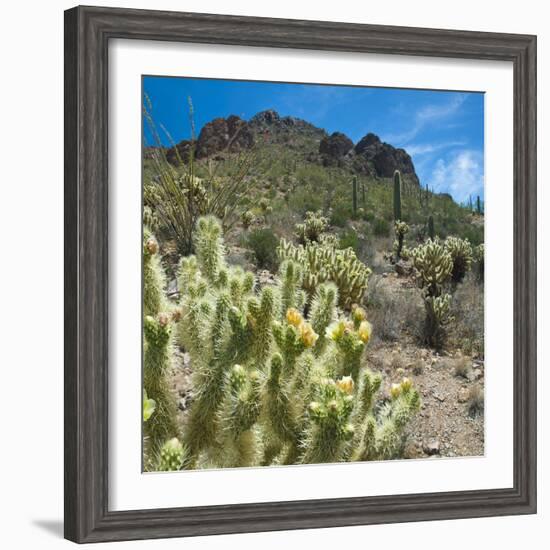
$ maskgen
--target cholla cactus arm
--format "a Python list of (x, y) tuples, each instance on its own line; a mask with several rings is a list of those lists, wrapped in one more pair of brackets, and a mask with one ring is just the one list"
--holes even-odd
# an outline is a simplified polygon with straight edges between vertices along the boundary
[(259, 371), (253, 371), (248, 374), (245, 368), (240, 365), (234, 365), (229, 374), (226, 404), (222, 412), (220, 422), (222, 434), (220, 448), (222, 456), (222, 463), (230, 467), (252, 466), (258, 461), (257, 434), (254, 426), (258, 419), (260, 412), (260, 401), (261, 385)]
[(186, 450), (180, 441), (174, 437), (166, 442), (161, 449), (159, 458), (158, 471), (175, 471), (180, 470), (184, 467), (186, 455)]
[(351, 376), (355, 383), (357, 383), (360, 369), (362, 356), (366, 345), (370, 339), (372, 331), (372, 327), (368, 321), (364, 320), (356, 327), (352, 321), (342, 319), (331, 324), (328, 328), (326, 332), (327, 337), (334, 342), (339, 353), (339, 369), (338, 374), (342, 376)]
[[(297, 437), (296, 414), (294, 408), (294, 404), (282, 379), (283, 359), (280, 354), (276, 353), (272, 356), (268, 379), (263, 392), (263, 422), (265, 427), (266, 449), (269, 453), (273, 453), (274, 449), (280, 449), (284, 444), (297, 445)], [(264, 464), (267, 458), (264, 454)]]
[(336, 382), (331, 379), (325, 379), (318, 385), (317, 400), (310, 403), (308, 411), (311, 423), (304, 444), (304, 453), (302, 459), (302, 463), (321, 463), (341, 461), (345, 455), (346, 444), (354, 437), (354, 427), (349, 421), (353, 408), (354, 401), (353, 394), (353, 382), (349, 383), (345, 380)]
[(302, 281), (302, 272), (299, 265), (290, 259), (282, 264), (279, 271), (280, 282), (281, 308), (284, 315), (289, 308), (298, 307), (299, 298), (298, 295)]
[(473, 259), (473, 251), (470, 242), (466, 239), (461, 239), (457, 237), (448, 237), (445, 241), (444, 245), (445, 249), (450, 255), (453, 261), (452, 274), (452, 279), (455, 284), (462, 281), (466, 273), (471, 267)]
[(417, 413), (420, 408), (421, 403), (418, 391), (413, 388), (410, 380), (405, 378), (400, 384), (392, 386), (391, 400), (382, 412), (379, 426), (376, 433), (376, 451), (378, 458), (383, 460), (394, 458), (399, 454), (404, 429), (413, 416)]
[(143, 309), (144, 315), (150, 315), (154, 316), (166, 309), (166, 304), (164, 296), (164, 288), (166, 282), (164, 272), (161, 265), (159, 255), (159, 246), (157, 240), (145, 226), (143, 234)]
[(147, 439), (146, 468), (148, 470), (154, 467), (155, 457), (166, 440), (178, 435), (175, 398), (170, 391), (167, 377), (170, 366), (170, 344), (171, 336), (170, 318), (168, 314), (162, 313), (156, 317), (146, 316), (143, 324), (145, 343), (143, 361), (143, 378), (144, 390), (148, 398), (155, 401), (155, 412), (144, 425), (144, 431)]
[(257, 315), (254, 321), (254, 340), (253, 359), (257, 369), (264, 370), (266, 366), (266, 362), (270, 355), (272, 343), (272, 327), (274, 319), (275, 310), (278, 304), (275, 289), (269, 286), (262, 288), (259, 307)]
[(326, 283), (319, 286), (311, 305), (310, 321), (313, 329), (319, 337), (315, 346), (314, 351), (316, 355), (320, 355), (324, 350), (326, 342), (326, 330), (330, 324), (334, 319), (336, 311), (336, 305), (338, 301), (338, 291), (336, 286), (332, 283)]
[(229, 340), (229, 311), (231, 307), (229, 295), (222, 293), (218, 296), (209, 336), (210, 348), (210, 354), (199, 361), (198, 367), (193, 376), (193, 383), (196, 393), (189, 414), (185, 435), (185, 442), (188, 447), (191, 464), (195, 464), (199, 454), (203, 450), (208, 450), (215, 446), (218, 427), (217, 414), (223, 402), (226, 382), (225, 369), (228, 361), (232, 359), (235, 355)]
[(205, 216), (198, 219), (194, 236), (194, 244), (198, 262), (201, 272), (211, 285), (217, 286), (219, 283), (220, 272), (226, 269), (225, 262), (225, 248), (223, 242), (222, 228), (220, 223), (214, 216)]

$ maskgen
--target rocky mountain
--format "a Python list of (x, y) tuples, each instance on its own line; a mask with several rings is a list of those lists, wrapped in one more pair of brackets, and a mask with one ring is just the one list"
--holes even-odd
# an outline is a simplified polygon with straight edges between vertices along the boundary
[[(340, 132), (329, 133), (304, 120), (290, 116), (281, 117), (275, 110), (266, 110), (257, 114), (247, 121), (235, 115), (224, 118), (217, 118), (204, 125), (195, 143), (195, 154), (197, 159), (211, 157), (220, 158), (227, 153), (233, 153), (249, 149), (257, 145), (279, 144), (297, 151), (307, 161), (329, 167), (339, 167), (352, 173), (369, 175), (374, 177), (387, 178), (392, 176), (395, 170), (399, 170), (413, 184), (419, 184), (412, 159), (406, 151), (381, 141), (377, 135), (369, 132), (355, 144), (348, 136)], [(184, 160), (188, 158), (193, 142), (184, 140), (165, 151), (169, 162), (176, 163), (178, 155)]]

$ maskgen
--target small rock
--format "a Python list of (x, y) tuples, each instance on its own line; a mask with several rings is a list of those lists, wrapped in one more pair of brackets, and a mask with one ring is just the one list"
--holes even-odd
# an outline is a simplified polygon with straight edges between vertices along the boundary
[(445, 397), (442, 395), (434, 391), (433, 393), (433, 397), (438, 400), (438, 401), (443, 402), (445, 401)]
[(440, 450), (440, 442), (437, 440), (432, 440), (424, 444), (423, 449), (426, 454), (431, 455), (439, 454)]

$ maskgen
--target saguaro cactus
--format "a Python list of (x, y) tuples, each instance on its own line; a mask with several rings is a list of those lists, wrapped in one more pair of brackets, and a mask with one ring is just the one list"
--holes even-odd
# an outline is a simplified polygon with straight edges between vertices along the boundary
[(431, 214), (428, 219), (428, 235), (431, 240), (434, 240), (435, 238), (435, 232), (433, 216)]
[(355, 217), (357, 214), (357, 207), (358, 209), (357, 201), (358, 197), (357, 196), (357, 176), (354, 176), (352, 180), (352, 206), (353, 216)]
[(398, 221), (402, 220), (401, 199), (402, 184), (401, 180), (401, 176), (400, 171), (396, 170), (393, 177), (393, 201), (394, 217), (394, 221)]
[(479, 195), (478, 194), (476, 201), (476, 205), (477, 213), (480, 214), (482, 213), (481, 200)]

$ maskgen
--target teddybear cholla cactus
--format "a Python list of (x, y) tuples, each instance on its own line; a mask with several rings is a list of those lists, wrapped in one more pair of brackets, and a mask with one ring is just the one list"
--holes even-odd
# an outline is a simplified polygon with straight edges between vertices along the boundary
[[(371, 327), (362, 308), (354, 306), (350, 319), (338, 312), (338, 288), (331, 282), (319, 284), (304, 314), (306, 299), (302, 286), (304, 274), (299, 264), (288, 258), (282, 265), (277, 284), (258, 290), (252, 274), (226, 265), (220, 225), (214, 218), (203, 218), (198, 221), (195, 239), (196, 257), (185, 257), (180, 264), (181, 312), (179, 339), (191, 356), (193, 368), (193, 400), (184, 431), (185, 456), (181, 463), (187, 468), (240, 466), (359, 460), (396, 455), (406, 421), (403, 400), (391, 400), (380, 408), (376, 395), (382, 379), (363, 369), (364, 352), (371, 335)], [(418, 408), (419, 400), (415, 390), (408, 388), (417, 397), (410, 400), (408, 413), (411, 417)], [(357, 452), (366, 441), (370, 450)]]
[(475, 267), (477, 279), (482, 282), (484, 281), (484, 275), (485, 267), (484, 263), (485, 255), (484, 244), (482, 243), (473, 249), (473, 260), (475, 263)]
[(445, 240), (444, 247), (451, 256), (453, 262), (452, 277), (453, 282), (457, 283), (462, 281), (466, 273), (471, 267), (473, 259), (473, 252), (471, 244), (467, 239), (463, 239), (456, 237), (449, 237)]
[(282, 238), (277, 253), (281, 262), (291, 260), (300, 266), (303, 272), (302, 285), (310, 300), (321, 284), (327, 282), (332, 282), (337, 286), (339, 294), (339, 304), (341, 308), (350, 309), (352, 304), (360, 303), (366, 290), (371, 270), (357, 258), (352, 248), (338, 249), (334, 239), (321, 237), (320, 242), (297, 246)]
[(439, 242), (428, 239), (425, 244), (418, 247), (412, 252), (414, 266), (419, 276), (420, 285), (424, 292), (424, 303), (426, 312), (425, 327), (425, 339), (428, 344), (437, 348), (441, 347), (445, 334), (445, 327), (450, 320), (450, 304), (451, 296), (447, 294), (442, 294), (444, 285), (452, 275), (453, 269), (453, 260), (451, 254)]
[(326, 230), (328, 226), (328, 219), (322, 215), (321, 211), (314, 212), (308, 211), (305, 218), (304, 223), (296, 224), (295, 228), (295, 232), (299, 242), (304, 245), (310, 242), (318, 242), (321, 236)]
[(406, 260), (411, 252), (404, 246), (405, 239), (405, 235), (409, 232), (409, 226), (405, 222), (399, 221), (394, 222), (394, 229), (396, 238), (393, 245), (394, 259), (395, 261), (399, 261), (402, 258)]

